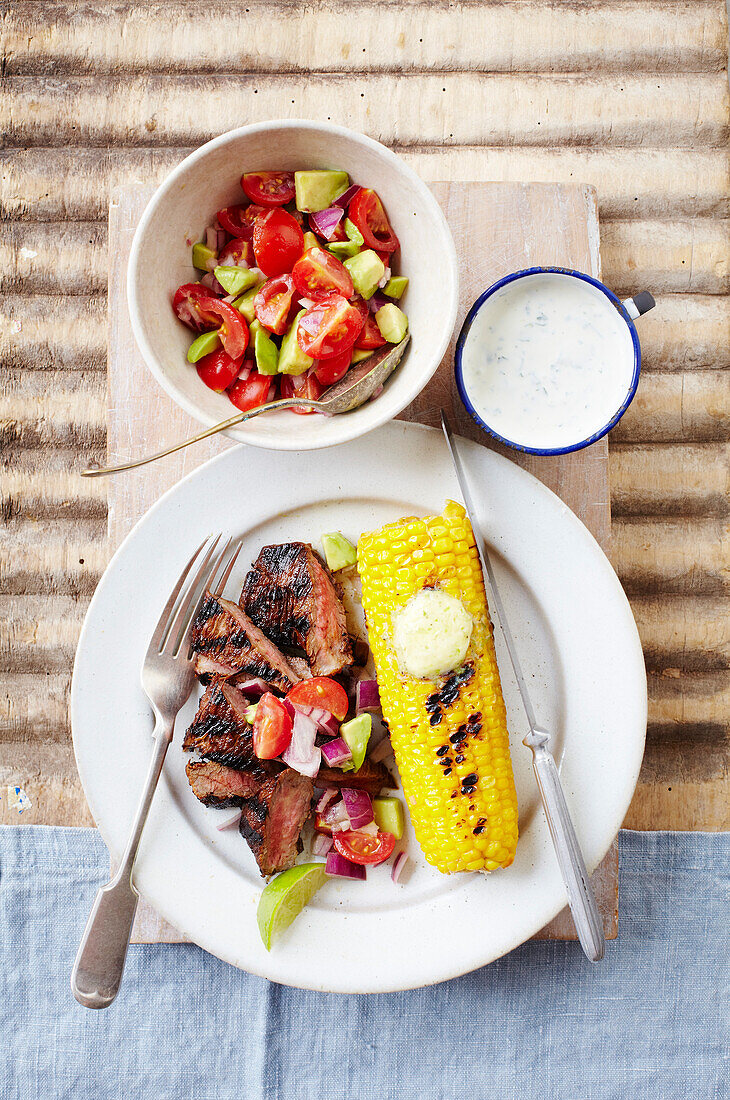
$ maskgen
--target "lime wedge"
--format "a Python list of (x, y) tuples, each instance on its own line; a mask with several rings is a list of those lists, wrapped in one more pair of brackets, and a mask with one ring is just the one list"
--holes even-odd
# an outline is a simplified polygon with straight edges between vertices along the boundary
[(271, 944), (292, 922), (326, 880), (325, 863), (309, 863), (299, 865), (281, 873), (266, 886), (261, 895), (257, 912), (257, 921), (262, 940), (267, 950), (271, 950)]

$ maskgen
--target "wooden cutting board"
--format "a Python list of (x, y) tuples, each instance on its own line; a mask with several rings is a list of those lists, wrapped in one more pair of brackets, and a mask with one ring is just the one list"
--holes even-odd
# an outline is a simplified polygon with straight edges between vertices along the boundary
[[(544, 481), (580, 517), (606, 552), (610, 550), (610, 506), (607, 439), (572, 455), (548, 458), (522, 455), (487, 441), (464, 411), (455, 388), (452, 371), (454, 343), (467, 310), (479, 294), (501, 276), (524, 267), (546, 265), (573, 267), (600, 277), (598, 217), (595, 190), (581, 185), (490, 183), (436, 183), (431, 186), (447, 217), (460, 259), (460, 310), (451, 346), (435, 377), (400, 418), (438, 426), (441, 407), (447, 409), (460, 434), (499, 450)], [(145, 186), (125, 186), (114, 193), (110, 207), (109, 244), (109, 350), (108, 459), (112, 463), (158, 450), (199, 430), (200, 425), (180, 410), (162, 391), (143, 364), (132, 337), (126, 305), (126, 267), (134, 231), (153, 189)], [(114, 549), (151, 504), (180, 478), (232, 443), (219, 435), (149, 466), (108, 480), (109, 536)], [(592, 878), (607, 937), (616, 938), (618, 919), (618, 850), (616, 841)], [(183, 938), (142, 901), (138, 913), (132, 942), (177, 942)], [(566, 908), (536, 938), (576, 939), (573, 924)]]

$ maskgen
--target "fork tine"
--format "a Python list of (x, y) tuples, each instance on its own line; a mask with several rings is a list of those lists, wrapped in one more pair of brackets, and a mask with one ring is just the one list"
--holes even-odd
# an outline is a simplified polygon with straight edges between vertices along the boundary
[(188, 624), (198, 609), (203, 594), (209, 587), (212, 580), (229, 550), (231, 539), (229, 538), (220, 550), (213, 556), (212, 551), (208, 554), (188, 586), (179, 604), (165, 641), (163, 651), (172, 656), (177, 656), (181, 638)]
[[(222, 594), (225, 584), (242, 546), (241, 540), (231, 549), (229, 540), (210, 576), (207, 583), (201, 590), (197, 598), (191, 602), (189, 614), (181, 629), (179, 639), (172, 654), (176, 657), (184, 652), (185, 656), (190, 660), (189, 643), (192, 626), (201, 603), (205, 589), (208, 588), (218, 596)], [(224, 567), (221, 581), (214, 587), (214, 576), (222, 564)], [(224, 564), (226, 556), (230, 557), (228, 564)]]
[(231, 558), (220, 579), (215, 586), (211, 582), (211, 587), (218, 596), (222, 595), (243, 544), (240, 539)]
[(161, 614), (149, 644), (149, 654), (161, 651), (163, 639), (165, 635), (180, 592), (195, 561), (212, 536), (208, 535), (193, 554), (183, 570)]

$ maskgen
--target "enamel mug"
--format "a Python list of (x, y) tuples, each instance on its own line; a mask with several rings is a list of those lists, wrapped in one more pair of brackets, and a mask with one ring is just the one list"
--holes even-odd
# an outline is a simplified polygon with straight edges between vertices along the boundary
[(656, 304), (648, 291), (621, 302), (603, 283), (583, 273), (564, 268), (540, 267), (516, 272), (499, 280), (480, 296), (469, 311), (457, 341), (455, 361), (456, 381), (462, 402), (478, 425), (504, 444), (524, 452), (544, 455), (561, 454), (579, 450), (598, 440), (615, 426), (636, 394), (642, 357), (634, 321)]

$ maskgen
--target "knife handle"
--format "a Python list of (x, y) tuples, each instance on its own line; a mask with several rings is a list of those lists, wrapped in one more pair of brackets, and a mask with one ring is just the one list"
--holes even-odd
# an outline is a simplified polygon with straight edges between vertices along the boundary
[(577, 837), (565, 798), (554, 757), (545, 744), (533, 745), (533, 768), (540, 792), (562, 877), (568, 893), (568, 898), (578, 937), (584, 952), (591, 961), (597, 962), (604, 956), (605, 940), (602, 923)]

